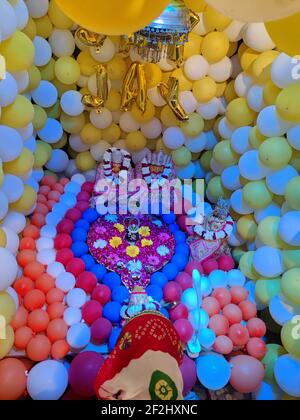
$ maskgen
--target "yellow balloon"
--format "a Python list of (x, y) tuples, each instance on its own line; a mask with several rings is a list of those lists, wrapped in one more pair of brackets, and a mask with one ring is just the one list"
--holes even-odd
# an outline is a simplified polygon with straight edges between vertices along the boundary
[(61, 149), (65, 147), (68, 141), (68, 138), (66, 133), (64, 133), (61, 139), (57, 142), (51, 145), (53, 149)]
[(273, 195), (267, 187), (266, 183), (263, 179), (262, 181), (256, 181), (250, 182), (244, 187), (243, 192), (243, 197), (246, 203), (253, 209), (263, 209), (267, 207), (272, 201)]
[(210, 101), (215, 97), (217, 96), (217, 84), (211, 77), (207, 76), (202, 79), (195, 82), (194, 83), (192, 89), (193, 89), (193, 93), (195, 97), (199, 103), (206, 103)]
[(267, 23), (266, 27), (269, 34), (276, 46), (279, 51), (284, 52), (292, 57), (300, 53), (299, 44), (298, 40), (300, 35), (300, 13), (298, 13), (286, 18)]
[(274, 60), (278, 57), (279, 53), (280, 52), (276, 51), (270, 50), (271, 51), (266, 51), (259, 55), (252, 65), (251, 68), (252, 75), (256, 78), (259, 83), (266, 83), (271, 77), (271, 66)]
[(183, 68), (178, 68), (172, 73), (172, 77), (174, 77), (178, 79), (179, 81), (179, 90), (182, 91), (187, 91), (192, 89), (193, 85), (193, 84), (185, 75), (182, 69)]
[(257, 229), (257, 225), (254, 219), (253, 215), (247, 215), (240, 218), (237, 223), (237, 230), (242, 239), (248, 242), (252, 242), (256, 239)]
[(268, 138), (264, 136), (260, 133), (260, 132), (257, 126), (253, 127), (250, 133), (249, 140), (250, 145), (255, 149), (259, 149), (259, 148), (263, 142)]
[(180, 121), (177, 119), (175, 115), (172, 111), (169, 106), (166, 105), (166, 106), (162, 108), (160, 117), (161, 121), (167, 128), (169, 127), (178, 126), (180, 125)]
[(37, 197), (37, 193), (36, 192), (31, 186), (25, 185), (24, 187), (24, 191), (22, 196), (17, 202), (13, 203), (10, 205), (10, 209), (14, 211), (26, 214), (28, 214), (33, 207), (36, 202)]
[(300, 340), (298, 336), (299, 332), (299, 328), (297, 326), (299, 322), (298, 320), (294, 319), (291, 320), (285, 324), (281, 332), (281, 337), (282, 343), (285, 349), (292, 355), (297, 358), (300, 358)]
[(32, 40), (34, 39), (37, 34), (37, 28), (34, 19), (33, 20), (30, 16), (28, 22), (26, 26), (22, 31), (24, 33)]
[(184, 0), (185, 3), (187, 7), (191, 9), (195, 12), (200, 13), (198, 12), (203, 12), (207, 6), (206, 2), (203, 0)]
[(241, 52), (240, 62), (242, 69), (246, 72), (250, 69), (252, 65), (259, 56), (259, 55), (256, 51), (251, 49), (252, 48), (245, 48), (247, 49), (242, 49)]
[(282, 291), (289, 301), (296, 305), (300, 305), (300, 268), (294, 268), (290, 270), (289, 270), (283, 275), (282, 280), (281, 287), (282, 285)]
[(281, 89), (277, 86), (274, 84), (272, 80), (270, 80), (266, 82), (263, 93), (263, 98), (266, 105), (274, 105), (276, 102), (278, 96), (281, 91)]
[(58, 4), (66, 15), (78, 24), (94, 32), (109, 35), (120, 35), (129, 34), (143, 28), (149, 24), (161, 14), (168, 5), (169, 0), (151, 0), (151, 3), (147, 0), (127, 0), (126, 2), (122, 0), (85, 0), (83, 8), (81, 0), (56, 0)]
[(296, 123), (300, 123), (300, 85), (294, 84), (283, 89), (276, 99), (276, 109), (278, 113), (281, 118), (290, 122)]
[(282, 356), (287, 353), (285, 349), (280, 345), (274, 344), (267, 344), (267, 353), (262, 361), (265, 367), (265, 379), (270, 382), (272, 383), (275, 379), (274, 374), (274, 370), (276, 362), (280, 356)]
[(52, 23), (48, 15), (46, 15), (42, 17), (35, 20), (37, 31), (37, 35), (42, 37), (46, 39), (48, 39), (52, 33), (53, 27)]
[(77, 57), (77, 61), (80, 66), (80, 68), (81, 74), (88, 77), (93, 75), (95, 73), (95, 69), (98, 64), (99, 64), (91, 55), (89, 49), (81, 51)]
[(249, 252), (245, 252), (241, 257), (239, 266), (240, 270), (244, 273), (246, 277), (252, 280), (258, 280), (260, 276), (259, 275), (254, 268), (253, 261), (254, 253), (255, 252), (251, 251)]
[(80, 133), (81, 140), (86, 144), (89, 145), (94, 145), (101, 141), (102, 137), (102, 130), (101, 130), (97, 128), (92, 124), (91, 123), (87, 123), (83, 128)]
[(39, 66), (40, 73), (41, 71), (41, 76), (43, 80), (52, 81), (54, 80), (55, 76), (55, 61), (52, 57), (51, 59), (47, 65), (40, 67)]
[(4, 316), (7, 326), (11, 321), (17, 309), (14, 301), (10, 295), (6, 292), (0, 292), (0, 316)]
[(84, 152), (80, 153), (79, 153), (76, 158), (76, 162), (77, 168), (81, 170), (82, 171), (89, 171), (93, 169), (96, 165), (96, 162), (89, 151)]
[(258, 300), (266, 306), (269, 306), (271, 300), (280, 293), (281, 289), (281, 279), (260, 279), (256, 282), (255, 289), (255, 293)]
[(121, 80), (125, 77), (127, 70), (127, 66), (126, 62), (121, 56), (117, 55), (111, 60), (111, 61), (107, 63), (107, 70), (109, 77), (110, 80)]
[(144, 67), (146, 80), (148, 89), (155, 87), (162, 81), (162, 72), (160, 68), (157, 64), (151, 63), (146, 63)]
[(258, 230), (258, 237), (262, 243), (268, 246), (281, 249), (285, 249), (290, 248), (281, 238), (279, 234), (279, 226), (281, 219), (280, 217), (271, 216), (267, 217), (259, 223)]
[(57, 119), (57, 120), (60, 119), (61, 113), (62, 115), (62, 110), (60, 105), (60, 101), (59, 100), (51, 107), (46, 109), (47, 116), (50, 118)]
[(181, 130), (183, 131), (186, 136), (191, 137), (195, 137), (201, 134), (204, 129), (204, 121), (202, 117), (197, 113), (194, 113), (189, 116), (189, 120), (186, 122), (182, 122), (180, 125)]
[(72, 117), (62, 112), (60, 121), (65, 131), (70, 134), (76, 134), (80, 132), (83, 128), (86, 122), (85, 116), (84, 112), (78, 116), (74, 117)]
[(0, 228), (0, 246), (1, 248), (5, 248), (7, 243), (6, 235), (2, 228)]
[(119, 111), (121, 106), (121, 95), (117, 90), (113, 89), (111, 89), (109, 93), (108, 98), (105, 103), (105, 107), (112, 112)]
[(12, 36), (5, 40), (0, 44), (0, 54), (5, 58), (8, 71), (15, 72), (27, 70), (34, 62), (35, 50), (34, 46), (30, 38), (24, 33), (20, 31), (16, 31)]
[(232, 149), (230, 140), (226, 140), (219, 142), (215, 147), (213, 151), (213, 156), (217, 163), (221, 164), (222, 166), (227, 167), (235, 165), (239, 160), (240, 156)]
[(56, 61), (55, 66), (55, 74), (58, 80), (62, 83), (66, 85), (71, 85), (73, 84), (79, 79), (80, 75), (80, 67), (77, 61), (72, 57), (68, 57), (64, 56), (65, 57), (61, 57)]
[(202, 42), (203, 40), (203, 38), (199, 35), (193, 32), (189, 34), (189, 38), (187, 43), (184, 46), (184, 58), (185, 60), (194, 55), (196, 55), (200, 54)]
[[(158, 151), (162, 151), (168, 155), (170, 155), (172, 152), (172, 150), (166, 147), (164, 143), (162, 138), (159, 138), (157, 141), (155, 149), (155, 151), (160, 152)], [(148, 141), (147, 142), (148, 144)]]
[(15, 101), (10, 105), (6, 107), (2, 108), (2, 114), (0, 118), (1, 124), (10, 126), (18, 129), (23, 128), (33, 121), (34, 113), (34, 109), (32, 104), (25, 96), (21, 95), (17, 95)]
[(0, 340), (0, 360), (7, 356), (11, 349), (12, 349), (14, 342), (14, 332), (13, 328), (9, 325), (7, 325), (5, 331), (5, 337), (7, 337), (3, 340)]
[(147, 142), (146, 138), (143, 134), (142, 132), (138, 131), (130, 133), (129, 133), (126, 138), (126, 144), (128, 148), (131, 152), (138, 152), (142, 150), (146, 147)]
[(274, 137), (270, 138), (263, 142), (259, 149), (259, 157), (262, 163), (268, 167), (274, 170), (278, 170), (283, 168), (287, 166), (290, 161), (292, 157), (292, 148), (284, 137)]
[(24, 147), (20, 155), (16, 160), (9, 162), (4, 163), (3, 165), (4, 171), (5, 173), (9, 173), (21, 177), (28, 173), (32, 168), (34, 164), (34, 157), (32, 153), (29, 149), (25, 148)]
[(121, 136), (121, 130), (118, 124), (114, 123), (113, 123), (107, 128), (102, 130), (102, 138), (106, 141), (112, 144), (119, 140)]
[(225, 30), (230, 24), (232, 21), (230, 18), (219, 12), (214, 8), (209, 6), (207, 6), (203, 14), (205, 29), (206, 27), (207, 31), (212, 31), (216, 30), (221, 31)]
[(29, 84), (27, 88), (27, 91), (29, 91), (33, 90), (38, 87), (42, 79), (40, 70), (35, 66), (31, 66), (28, 70), (29, 80)]
[(224, 91), (224, 96), (226, 100), (227, 103), (229, 103), (238, 97), (235, 90), (235, 82), (236, 81), (232, 80), (226, 85), (225, 93)]
[(245, 253), (245, 250), (244, 249), (240, 247), (237, 247), (233, 249), (232, 254), (233, 257), (237, 264), (239, 264), (242, 257)]
[(210, 165), (212, 157), (212, 151), (207, 151), (203, 153), (200, 159), (200, 161), (201, 165), (206, 172), (208, 172), (212, 169), (210, 169)]
[(249, 108), (246, 98), (239, 98), (232, 101), (227, 107), (226, 116), (230, 123), (238, 127), (247, 126), (251, 126), (255, 120), (257, 114), (253, 110)]
[(300, 151), (294, 149), (293, 152), (292, 158), (290, 162), (291, 165), (299, 172), (300, 172)]
[(207, 35), (203, 39), (201, 47), (202, 53), (204, 57), (209, 63), (213, 64), (218, 62), (222, 60), (227, 54), (229, 50), (230, 45), (229, 40), (225, 33), (221, 32), (215, 32), (211, 32)]
[(34, 168), (36, 169), (41, 168), (48, 162), (51, 157), (52, 151), (52, 149), (50, 145), (44, 142), (38, 141), (36, 147), (36, 149), (34, 153)]
[(184, 167), (188, 165), (191, 162), (192, 156), (191, 152), (184, 146), (172, 152), (172, 157), (174, 162), (177, 167)]
[(145, 112), (142, 111), (135, 102), (132, 107), (131, 112), (134, 118), (138, 123), (143, 124), (148, 122), (154, 118), (155, 114), (155, 108), (151, 101), (147, 99)]
[(216, 176), (210, 180), (207, 186), (207, 193), (212, 200), (216, 203), (217, 202), (219, 198), (227, 198), (230, 196), (230, 192), (226, 189), (224, 187), (222, 183), (221, 178), (220, 176)]
[(41, 107), (37, 105), (34, 105), (34, 117), (32, 123), (35, 131), (38, 131), (42, 129), (45, 125), (48, 117), (46, 111)]
[(58, 28), (59, 29), (69, 29), (73, 26), (74, 22), (63, 12), (57, 3), (57, 0), (51, 0), (49, 5), (48, 14), (48, 15), (52, 22), (54, 26)]

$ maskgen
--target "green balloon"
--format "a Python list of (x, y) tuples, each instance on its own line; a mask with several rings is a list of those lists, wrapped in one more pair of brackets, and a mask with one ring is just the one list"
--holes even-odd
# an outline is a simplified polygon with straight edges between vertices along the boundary
[(300, 305), (300, 268), (293, 268), (285, 273), (282, 278), (282, 291), (284, 294), (288, 299), (290, 301), (295, 305)]
[(243, 197), (246, 203), (253, 209), (263, 209), (267, 207), (271, 203), (273, 198), (273, 194), (271, 192), (268, 188), (265, 181), (263, 180), (261, 181), (253, 181), (246, 184), (243, 190)]
[(280, 356), (281, 356), (287, 353), (283, 347), (279, 345), (275, 344), (268, 344), (267, 347), (267, 352), (262, 362), (265, 366), (265, 380), (270, 381), (268, 382), (273, 382), (275, 381), (274, 374), (274, 370), (276, 362)]
[(272, 298), (279, 294), (281, 290), (281, 279), (261, 279), (257, 281), (255, 291), (256, 296), (260, 302), (264, 304), (265, 306), (269, 306), (270, 302)]
[(286, 324), (284, 326), (281, 332), (281, 336), (282, 342), (286, 350), (290, 353), (297, 358), (300, 358), (300, 316), (296, 316)]

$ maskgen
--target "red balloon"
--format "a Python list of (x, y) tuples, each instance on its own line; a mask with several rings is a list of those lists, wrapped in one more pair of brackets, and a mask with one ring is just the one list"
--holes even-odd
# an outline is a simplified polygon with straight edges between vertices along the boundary
[(89, 208), (90, 206), (89, 202), (85, 201), (78, 201), (75, 208), (79, 210), (81, 212), (83, 212)]
[(232, 375), (230, 381), (231, 384), (234, 389), (241, 393), (247, 394), (248, 393), (252, 393), (258, 390), (264, 378), (265, 372), (264, 366), (261, 362), (254, 358), (250, 356), (241, 355), (231, 359), (230, 362), (232, 366)]
[(233, 348), (234, 348), (233, 343), (229, 337), (225, 336), (220, 336), (216, 338), (216, 340), (214, 346), (215, 351), (219, 353), (225, 355), (229, 355), (231, 352), (232, 354)]
[(259, 360), (262, 360), (265, 356), (267, 352), (267, 347), (265, 343), (262, 339), (258, 338), (250, 338), (250, 339), (247, 345), (247, 351), (250, 356), (254, 357)]
[[(41, 185), (44, 186), (53, 187), (56, 183), (56, 181), (54, 177), (50, 175), (48, 175), (44, 177), (41, 181)], [(50, 191), (50, 188), (49, 189)]]
[(186, 267), (185, 272), (191, 275), (191, 277), (194, 270), (197, 270), (201, 273), (199, 274), (204, 274), (204, 271), (201, 263), (197, 261), (193, 261), (189, 263), (188, 264)]
[(213, 330), (217, 336), (227, 335), (227, 334), (229, 330), (229, 323), (226, 317), (222, 315), (214, 315), (210, 320), (209, 324), (209, 328)]
[(87, 302), (86, 302), (84, 306), (82, 308), (82, 316), (85, 322), (90, 325), (95, 321), (100, 318), (102, 317), (102, 311), (103, 309), (101, 304), (95, 300), (91, 300)]
[(51, 321), (50, 322), (47, 329), (47, 335), (49, 339), (52, 343), (56, 342), (56, 341), (65, 339), (66, 336), (68, 331), (68, 327), (64, 320), (60, 319), (55, 319)]
[(66, 267), (69, 262), (74, 258), (74, 255), (71, 249), (67, 248), (63, 248), (58, 251), (56, 255), (56, 261), (61, 263)]
[(57, 250), (64, 248), (68, 248), (71, 247), (72, 243), (72, 239), (70, 235), (63, 233), (57, 235), (54, 241), (54, 245)]
[(74, 222), (68, 219), (63, 219), (57, 226), (57, 233), (62, 233), (71, 234), (74, 228)]
[(212, 295), (212, 297), (216, 298), (221, 306), (221, 308), (231, 303), (231, 295), (229, 291), (225, 288), (217, 288), (219, 289), (215, 289)]
[(223, 309), (223, 314), (228, 320), (230, 325), (232, 325), (240, 323), (243, 319), (242, 311), (241, 310), (237, 305), (233, 304), (227, 304)]
[(182, 215), (178, 217), (177, 222), (177, 223), (182, 231), (186, 232), (187, 230), (186, 220), (186, 216), (184, 215)]
[(77, 200), (80, 201), (84, 201), (88, 202), (90, 199), (90, 194), (86, 191), (81, 191), (77, 196)]
[(26, 325), (27, 325), (28, 316), (28, 312), (23, 306), (19, 306), (18, 310), (17, 311), (13, 317), (11, 322), (10, 324), (13, 328), (15, 330)]
[(218, 261), (219, 266), (220, 270), (227, 272), (234, 269), (235, 267), (235, 263), (234, 259), (230, 256), (228, 256), (224, 255), (226, 256), (221, 256)]
[(76, 277), (83, 272), (84, 272), (85, 268), (85, 264), (81, 259), (77, 258), (72, 258), (68, 263), (66, 267), (66, 271), (73, 274)]
[(169, 311), (171, 321), (174, 322), (177, 320), (182, 319), (187, 319), (189, 315), (189, 312), (187, 308), (183, 303), (179, 303), (176, 307), (170, 310), (170, 313)]
[(75, 208), (68, 210), (65, 216), (65, 218), (69, 219), (74, 222), (78, 221), (81, 217), (81, 211), (76, 208)]
[(228, 335), (229, 337), (232, 341), (234, 345), (235, 346), (240, 347), (244, 347), (248, 343), (249, 339), (250, 338), (249, 333), (246, 327), (240, 324), (235, 324), (230, 327)]
[(84, 271), (77, 276), (76, 287), (83, 289), (87, 294), (91, 294), (95, 288), (97, 284), (97, 280), (96, 276), (92, 273), (90, 272)]
[(246, 321), (250, 320), (252, 318), (256, 317), (257, 313), (257, 308), (255, 304), (249, 301), (244, 301), (240, 303), (239, 306), (243, 314), (243, 319)]
[(209, 275), (210, 274), (214, 271), (219, 269), (219, 265), (217, 261), (215, 259), (211, 259), (206, 261), (202, 264), (205, 275)]
[(232, 299), (232, 303), (238, 304), (245, 300), (247, 300), (249, 293), (244, 287), (238, 286), (233, 286), (230, 291)]
[(247, 326), (248, 332), (249, 330), (250, 337), (259, 338), (261, 338), (266, 335), (267, 329), (266, 325), (261, 319), (257, 318), (253, 318), (248, 321)]
[(41, 335), (36, 335), (36, 336), (32, 338), (29, 342), (27, 346), (26, 351), (28, 358), (29, 358), (34, 361), (37, 362), (45, 360), (49, 357), (51, 349), (51, 345), (50, 341), (47, 336)]
[(92, 193), (94, 189), (94, 184), (91, 182), (86, 182), (82, 185), (81, 190), (84, 191), (85, 191), (89, 193)]
[(36, 309), (29, 314), (28, 319), (28, 326), (33, 332), (38, 333), (46, 330), (50, 320), (49, 317), (48, 313), (46, 312), (42, 309)]
[(189, 288), (192, 288), (193, 286), (193, 280), (190, 274), (189, 274), (185, 272), (180, 272), (176, 278), (176, 282), (181, 286), (182, 290), (183, 291)]
[(97, 301), (103, 306), (111, 300), (111, 291), (109, 287), (105, 285), (98, 285), (94, 290), (92, 294), (92, 299)]
[(24, 304), (25, 308), (31, 311), (42, 308), (44, 306), (46, 299), (45, 294), (41, 291), (36, 289), (29, 292), (28, 292), (24, 298)]
[(203, 300), (202, 307), (208, 314), (211, 317), (220, 313), (221, 309), (221, 307), (217, 299), (213, 297), (208, 297)]
[(174, 327), (178, 333), (180, 338), (183, 343), (188, 343), (191, 339), (193, 335), (194, 331), (192, 326), (190, 322), (186, 319), (181, 319), (176, 321), (175, 320)]
[(180, 285), (176, 282), (174, 281), (170, 281), (172, 282), (167, 283), (164, 288), (164, 300), (167, 302), (179, 302), (181, 298), (182, 293), (182, 289)]
[(107, 342), (111, 334), (112, 330), (112, 325), (110, 321), (104, 318), (100, 318), (96, 320), (92, 323), (91, 330), (92, 341), (97, 344), (103, 344)]

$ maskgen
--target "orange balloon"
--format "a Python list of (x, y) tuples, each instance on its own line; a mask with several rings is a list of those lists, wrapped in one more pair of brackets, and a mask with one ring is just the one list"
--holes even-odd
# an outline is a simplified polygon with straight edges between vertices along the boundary
[(54, 302), (48, 306), (47, 311), (51, 320), (62, 318), (65, 310), (66, 309), (65, 305), (61, 302)]
[(52, 200), (56, 202), (58, 202), (61, 196), (61, 194), (57, 191), (51, 191), (48, 195), (48, 200)]
[(64, 320), (60, 319), (55, 319), (51, 321), (50, 322), (47, 329), (47, 335), (49, 339), (52, 343), (57, 341), (60, 340), (65, 339), (66, 336), (68, 331), (68, 327)]
[(49, 186), (45, 185), (43, 186), (41, 186), (39, 190), (39, 193), (45, 195), (47, 197), (48, 194), (50, 193), (51, 189)]
[(55, 178), (50, 175), (48, 175), (44, 177), (41, 181), (41, 185), (44, 186), (52, 187), (54, 186), (56, 182)]
[(37, 289), (41, 290), (45, 294), (55, 287), (55, 282), (54, 278), (47, 273), (44, 273), (37, 279), (35, 284)]
[(32, 360), (36, 362), (42, 361), (47, 359), (49, 357), (51, 349), (51, 345), (50, 341), (46, 336), (42, 335), (37, 335), (31, 339), (28, 344), (26, 350), (27, 356)]
[(32, 329), (27, 326), (24, 326), (19, 328), (15, 331), (14, 344), (16, 348), (21, 350), (25, 350), (27, 346), (30, 341), (34, 336)]
[(35, 281), (36, 280), (45, 272), (45, 268), (44, 267), (41, 263), (37, 262), (33, 262), (26, 265), (26, 267), (24, 269), (24, 275), (29, 277), (33, 280)]
[(34, 289), (34, 282), (28, 277), (20, 277), (14, 284), (14, 288), (18, 294), (19, 296), (23, 297), (27, 294)]
[(45, 295), (42, 291), (35, 289), (30, 291), (29, 291), (24, 298), (24, 304), (25, 308), (31, 311), (42, 308), (45, 303), (46, 299)]
[(61, 360), (65, 358), (69, 352), (70, 351), (70, 347), (66, 341), (64, 340), (60, 340), (53, 343), (51, 350), (51, 355), (53, 359), (57, 360)]
[(28, 319), (28, 326), (36, 333), (38, 333), (46, 330), (48, 326), (50, 319), (48, 313), (42, 309), (36, 309), (29, 314)]
[(49, 210), (50, 212), (56, 203), (56, 201), (52, 200), (48, 200), (46, 204)]
[(17, 400), (25, 394), (26, 386), (27, 379), (25, 373), (25, 367), (23, 363), (19, 360), (14, 358), (6, 358), (0, 362), (0, 400)]
[(27, 250), (20, 251), (17, 257), (18, 264), (23, 268), (28, 264), (36, 261), (36, 257), (37, 253), (34, 251), (26, 249)]
[(37, 227), (40, 228), (45, 225), (45, 216), (41, 214), (35, 212), (31, 219), (31, 223)]
[(68, 178), (63, 178), (61, 179), (60, 179), (59, 183), (64, 186), (68, 184), (70, 182)]
[(10, 324), (13, 328), (15, 330), (26, 325), (27, 324), (28, 316), (28, 312), (24, 306), (20, 306), (12, 319), (12, 320)]
[(40, 232), (38, 228), (36, 226), (29, 224), (24, 230), (22, 233), (23, 237), (29, 237), (35, 239), (35, 240), (39, 238), (40, 236)]
[(38, 203), (35, 209), (35, 212), (39, 214), (43, 214), (41, 215), (46, 216), (48, 213), (48, 209), (46, 205), (42, 203)]
[(21, 251), (24, 250), (33, 250), (33, 252), (36, 248), (35, 240), (33, 238), (27, 237), (25, 237), (21, 239), (20, 243), (19, 248)]
[(43, 203), (44, 205), (47, 201), (47, 198), (43, 195), (42, 194), (38, 194), (37, 197), (37, 202), (39, 203)]
[(62, 302), (64, 299), (64, 294), (61, 289), (54, 288), (48, 292), (46, 296), (46, 300), (49, 305), (56, 302)]
[(54, 186), (54, 191), (57, 191), (62, 194), (64, 193), (64, 186), (62, 184), (58, 183), (57, 182)]

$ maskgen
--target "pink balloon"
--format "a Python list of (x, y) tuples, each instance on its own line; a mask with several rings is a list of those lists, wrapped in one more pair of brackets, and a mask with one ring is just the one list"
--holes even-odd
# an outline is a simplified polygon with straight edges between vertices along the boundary
[(184, 215), (182, 215), (178, 217), (177, 222), (177, 223), (182, 231), (186, 232), (187, 230), (186, 220), (186, 216)]
[(82, 185), (81, 190), (84, 191), (85, 191), (91, 194), (93, 192), (94, 188), (94, 184), (91, 182), (86, 182)]
[(202, 264), (205, 275), (209, 275), (210, 274), (214, 271), (219, 269), (219, 265), (217, 261), (215, 259), (211, 259), (206, 261)]
[(112, 325), (110, 321), (104, 318), (100, 318), (93, 322), (93, 323), (91, 327), (91, 333), (92, 339), (95, 344), (103, 344), (107, 342), (109, 337), (110, 337), (112, 330)]
[(256, 359), (250, 356), (241, 355), (236, 357), (232, 358), (230, 362), (232, 366), (232, 373), (230, 383), (234, 389), (241, 393), (252, 393), (256, 391), (260, 387), (265, 375), (265, 371), (264, 367), (262, 363)]
[(229, 355), (233, 350), (233, 344), (230, 338), (226, 336), (220, 336), (216, 338), (216, 340), (214, 346), (215, 351), (216, 351), (221, 354), (225, 355)]
[(265, 343), (262, 339), (258, 338), (250, 338), (250, 339), (247, 345), (247, 351), (250, 356), (254, 357), (259, 360), (262, 360), (265, 356), (267, 352), (267, 348)]
[(193, 281), (192, 277), (188, 273), (182, 272), (178, 274), (178, 276), (176, 277), (176, 281), (181, 287), (183, 292), (185, 290), (193, 287)]
[(197, 377), (196, 366), (195, 362), (191, 359), (185, 354), (184, 355), (183, 361), (180, 367), (183, 379), (184, 387), (183, 391), (183, 395), (187, 395), (192, 389), (195, 385), (197, 381)]
[(257, 308), (255, 304), (249, 301), (244, 301), (239, 304), (239, 308), (240, 308), (243, 314), (243, 319), (246, 321), (250, 320), (251, 318), (255, 318), (257, 314)]
[(247, 299), (249, 294), (249, 293), (244, 287), (238, 286), (233, 286), (230, 291), (232, 299), (232, 303), (238, 304)]
[(261, 338), (266, 335), (267, 329), (266, 325), (261, 319), (257, 318), (253, 318), (248, 321), (247, 326), (250, 336), (251, 337), (257, 338)]
[(227, 334), (229, 330), (229, 323), (227, 319), (227, 318), (222, 315), (214, 315), (210, 320), (209, 324), (209, 328), (213, 330), (217, 336), (227, 335)]
[(77, 196), (77, 200), (80, 201), (87, 201), (87, 203), (90, 199), (90, 195), (89, 193), (85, 191), (81, 191)]
[(233, 304), (227, 304), (223, 309), (223, 314), (228, 320), (230, 325), (232, 325), (240, 323), (243, 319), (242, 311), (241, 310), (237, 305)]
[(170, 310), (170, 313), (169, 311), (171, 321), (174, 322), (180, 319), (187, 319), (189, 314), (189, 312), (187, 308), (183, 303), (179, 303), (176, 307)]
[(180, 338), (183, 343), (188, 343), (191, 339), (193, 335), (194, 331), (192, 326), (190, 322), (186, 319), (181, 319), (176, 321), (175, 320), (174, 327), (178, 333)]
[(230, 256), (228, 256), (224, 255), (226, 256), (221, 256), (218, 261), (219, 266), (220, 270), (222, 270), (228, 272), (233, 269), (235, 268), (235, 263), (234, 259)]
[(180, 285), (176, 282), (175, 281), (171, 281), (166, 284), (164, 288), (164, 300), (167, 302), (179, 302), (181, 298), (182, 293), (182, 289)]
[(82, 309), (82, 316), (85, 322), (90, 325), (99, 318), (101, 318), (103, 309), (101, 304), (98, 301), (94, 300), (89, 300), (91, 301), (86, 302)]
[(243, 347), (248, 343), (250, 336), (249, 338), (249, 333), (246, 327), (241, 325), (242, 324), (235, 324), (230, 327), (228, 335), (229, 337), (232, 341), (234, 345), (235, 346), (239, 347)]
[(221, 308), (222, 308), (230, 303), (231, 303), (231, 295), (229, 291), (225, 288), (217, 288), (219, 289), (215, 289), (212, 295), (213, 297), (217, 299), (221, 306)]
[(221, 307), (218, 301), (218, 300), (213, 297), (208, 297), (203, 300), (202, 307), (208, 314), (211, 317), (220, 313), (221, 309)]
[(201, 273), (199, 274), (204, 274), (203, 268), (201, 263), (197, 261), (193, 261), (189, 263), (188, 264), (186, 267), (185, 272), (191, 275), (192, 277), (193, 270), (197, 270)]

